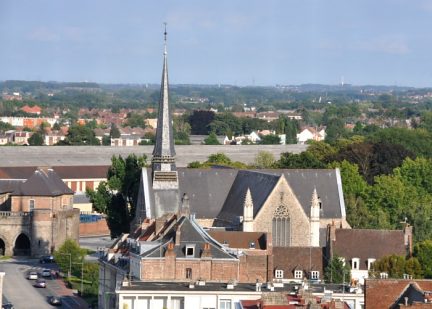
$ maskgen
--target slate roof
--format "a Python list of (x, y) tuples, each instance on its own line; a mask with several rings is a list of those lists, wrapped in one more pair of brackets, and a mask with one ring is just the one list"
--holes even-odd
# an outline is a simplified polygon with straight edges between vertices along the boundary
[(212, 230), (208, 231), (209, 235), (220, 243), (225, 245), (230, 248), (243, 249), (250, 249), (250, 244), (252, 241), (255, 245), (255, 249), (259, 249), (264, 250), (267, 248), (266, 239), (266, 234), (261, 232), (251, 232), (233, 231), (229, 231)]
[(273, 247), (273, 262), (274, 270), (278, 269), (284, 271), (284, 279), (294, 279), (294, 270), (303, 270), (304, 272), (308, 272), (312, 270), (320, 272), (320, 278), (324, 277), (325, 256), (324, 252), (325, 248), (315, 247)]
[(152, 258), (163, 257), (167, 249), (168, 244), (171, 242), (176, 243), (178, 235), (177, 230), (180, 230), (180, 240), (179, 245), (174, 245), (174, 250), (177, 258), (186, 258), (186, 246), (191, 245), (195, 246), (194, 253), (194, 258), (200, 258), (206, 243), (210, 244), (211, 257), (214, 259), (231, 259), (233, 260), (238, 259), (234, 255), (229, 253), (223, 246), (213, 239), (192, 219), (185, 217), (181, 217), (175, 225), (159, 240), (161, 244), (158, 246), (142, 254), (142, 257), (147, 258), (145, 257)]
[[(416, 279), (412, 280), (398, 279), (365, 279), (365, 308), (372, 309), (378, 309), (391, 308), (404, 293), (407, 292), (410, 285), (415, 285), (417, 290), (428, 291), (432, 291), (432, 280), (420, 280)], [(427, 304), (431, 309), (432, 304)]]
[(283, 174), (303, 208), (308, 217), (310, 214), (310, 203), (313, 190), (316, 188), (322, 205), (322, 209), (320, 213), (321, 218), (328, 219), (345, 217), (345, 208), (339, 171), (336, 169), (286, 169), (284, 170), (243, 170), (239, 171), (221, 211), (218, 216), (218, 219), (232, 221), (235, 217), (243, 215), (243, 202), (248, 188), (250, 188), (254, 205), (254, 216), (258, 213), (261, 208), (282, 174)]
[[(50, 167), (63, 179), (97, 179), (106, 178), (108, 170), (110, 166), (108, 165), (90, 165), (88, 166), (56, 166)], [(25, 180), (29, 178), (34, 172), (38, 167), (36, 166), (20, 166), (18, 167), (0, 167), (0, 179), (18, 179)]]
[(22, 183), (13, 191), (11, 195), (16, 196), (57, 196), (67, 194), (71, 194), (75, 193), (70, 189), (67, 186), (56, 173), (52, 169), (48, 168), (40, 168), (34, 172), (32, 176)]
[(0, 180), (0, 194), (6, 193), (10, 193), (16, 190), (20, 185), (20, 184), (24, 182), (24, 180)]
[(404, 237), (404, 232), (401, 230), (380, 230), (358, 229), (335, 229), (336, 240), (332, 241), (333, 253), (345, 258), (347, 262), (354, 258), (360, 258), (360, 270), (367, 270), (367, 258), (373, 258), (378, 259), (384, 256), (394, 254), (406, 256), (406, 249)]

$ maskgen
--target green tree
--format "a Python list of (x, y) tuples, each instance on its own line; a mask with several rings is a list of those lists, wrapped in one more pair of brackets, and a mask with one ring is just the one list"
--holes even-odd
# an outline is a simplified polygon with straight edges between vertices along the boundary
[(28, 140), (29, 145), (34, 146), (40, 146), (44, 144), (44, 138), (42, 134), (38, 132), (36, 132), (32, 134), (32, 135)]
[(267, 151), (259, 151), (254, 160), (254, 166), (258, 168), (263, 169), (273, 168), (275, 163), (275, 159), (273, 155), (273, 154)]
[(280, 144), (280, 137), (278, 135), (272, 134), (267, 134), (269, 135), (261, 136), (260, 135), (261, 141), (258, 143), (261, 144), (267, 145), (272, 144)]
[(68, 133), (64, 141), (59, 142), (59, 145), (100, 145), (100, 144), (99, 140), (95, 137), (95, 134), (91, 128), (87, 126), (79, 125), (73, 125), (69, 127)]
[(324, 168), (325, 164), (320, 161), (309, 152), (303, 152), (299, 154), (290, 153), (286, 152), (281, 154), (279, 160), (275, 164), (280, 168), (297, 169), (301, 169), (312, 168), (312, 169), (319, 168)]
[(345, 137), (347, 134), (346, 130), (344, 126), (344, 122), (339, 118), (333, 118), (331, 119), (330, 119), (327, 125), (326, 132), (326, 139), (325, 137), (326, 142), (330, 143), (330, 144), (334, 143), (339, 139)]
[(121, 134), (120, 131), (117, 126), (113, 123), (111, 126), (110, 133), (110, 137), (113, 138), (120, 138)]
[(143, 115), (133, 112), (135, 113), (128, 113), (125, 125), (133, 128), (136, 127), (145, 128), (145, 120)]
[(204, 139), (204, 144), (207, 145), (220, 145), (220, 142), (218, 140), (217, 135), (213, 132), (212, 131), (206, 139)]
[(78, 243), (71, 239), (67, 239), (53, 254), (56, 262), (59, 266), (62, 272), (68, 273), (70, 268), (72, 270), (71, 274), (78, 276), (81, 271), (81, 266), (76, 264), (82, 262), (86, 254), (86, 250), (79, 247)]
[(209, 127), (210, 123), (214, 120), (215, 116), (215, 113), (211, 111), (201, 110), (194, 110), (190, 116), (189, 117), (189, 123), (191, 127), (191, 134), (205, 135), (209, 133)]
[(432, 279), (432, 240), (424, 240), (426, 241), (419, 242), (415, 244), (414, 249), (414, 255), (418, 260), (421, 266), (422, 266), (422, 270), (424, 278), (431, 279)]
[(326, 268), (325, 267), (324, 275), (324, 279), (326, 283), (335, 283), (339, 284), (343, 283), (347, 283), (350, 281), (351, 277), (351, 273), (350, 268), (348, 264), (344, 262), (342, 258), (336, 255), (335, 255), (330, 261)]
[(107, 221), (112, 237), (116, 237), (125, 232), (129, 232), (130, 227), (129, 225), (135, 216), (135, 212), (138, 195), (141, 172), (141, 170), (146, 164), (146, 156), (137, 157), (133, 154), (124, 159), (120, 155), (119, 157), (113, 156), (111, 161), (111, 165), (108, 171), (107, 182), (101, 182), (96, 191), (87, 189), (87, 194), (97, 210), (107, 214)]

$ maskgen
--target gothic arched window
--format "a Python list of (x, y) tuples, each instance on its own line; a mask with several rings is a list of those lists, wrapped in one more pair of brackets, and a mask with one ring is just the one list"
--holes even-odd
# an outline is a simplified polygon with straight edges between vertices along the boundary
[(280, 204), (275, 211), (272, 221), (272, 232), (273, 246), (282, 247), (286, 247), (291, 245), (291, 229), (290, 218), (289, 214), (288, 209), (285, 204)]

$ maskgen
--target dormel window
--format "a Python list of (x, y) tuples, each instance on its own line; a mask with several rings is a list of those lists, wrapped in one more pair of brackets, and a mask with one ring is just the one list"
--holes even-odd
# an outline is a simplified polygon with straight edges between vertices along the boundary
[(192, 268), (186, 268), (186, 279), (192, 279)]
[(352, 258), (352, 269), (355, 270), (359, 270), (360, 263), (360, 259), (358, 258)]
[(371, 270), (373, 265), (373, 263), (377, 260), (374, 258), (368, 258), (368, 262), (367, 260), (368, 266), (368, 270)]
[(196, 257), (195, 256), (195, 245), (193, 244), (188, 244), (187, 246), (186, 244), (185, 253), (185, 257), (190, 258)]
[(319, 271), (311, 271), (311, 279), (314, 280), (318, 280), (319, 278)]
[(303, 277), (303, 271), (301, 270), (295, 270), (294, 274), (294, 278), (297, 279), (302, 279)]
[(283, 279), (284, 275), (284, 271), (279, 269), (276, 269), (275, 272), (275, 278), (278, 279)]
[(33, 211), (35, 207), (35, 200), (31, 199), (30, 201), (29, 199), (29, 211)]

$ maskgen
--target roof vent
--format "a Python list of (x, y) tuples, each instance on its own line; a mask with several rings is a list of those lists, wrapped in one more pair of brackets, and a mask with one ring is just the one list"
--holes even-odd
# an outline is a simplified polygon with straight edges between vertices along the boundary
[(190, 282), (188, 287), (190, 288), (188, 289), (194, 289), (195, 288), (195, 284), (192, 282)]
[(234, 288), (234, 283), (232, 282), (228, 282), (227, 285), (227, 289), (229, 290), (233, 290)]
[(196, 285), (201, 286), (205, 286), (206, 283), (205, 280), (199, 279), (196, 283)]

